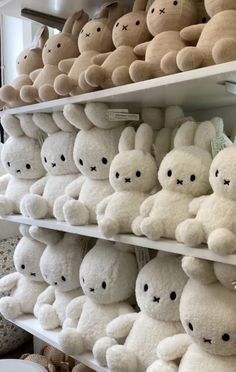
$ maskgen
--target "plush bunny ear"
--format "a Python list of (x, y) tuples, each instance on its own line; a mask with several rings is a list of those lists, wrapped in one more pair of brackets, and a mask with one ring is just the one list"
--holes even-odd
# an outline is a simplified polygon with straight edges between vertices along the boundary
[(48, 28), (46, 26), (42, 26), (37, 32), (34, 38), (33, 43), (34, 48), (38, 48), (43, 49), (44, 46), (49, 36)]
[(193, 257), (184, 257), (182, 260), (182, 267), (187, 276), (191, 279), (200, 282), (201, 284), (205, 284), (205, 285), (213, 283), (217, 281), (217, 279), (214, 272), (214, 267), (212, 262), (200, 259)]
[(153, 141), (153, 131), (150, 125), (144, 123), (140, 125), (136, 133), (135, 138), (135, 149), (151, 153)]
[(194, 140), (194, 145), (195, 145), (211, 153), (211, 144), (212, 140), (216, 137), (216, 131), (215, 127), (211, 121), (206, 121), (201, 123), (197, 126), (197, 127)]
[(87, 13), (82, 10), (81, 10), (79, 14), (78, 13), (78, 17), (74, 23), (72, 30), (72, 35), (76, 38), (78, 38), (80, 33), (80, 32), (85, 24), (89, 21), (89, 17)]
[(184, 113), (182, 108), (179, 106), (170, 106), (166, 108), (165, 113), (165, 127), (168, 128), (173, 129), (179, 126), (180, 122), (180, 120), (184, 117)]
[(152, 126), (153, 130), (159, 130), (164, 127), (164, 114), (163, 110), (158, 108), (152, 107), (144, 107), (141, 114), (143, 122), (148, 124)]
[(19, 227), (19, 230), (22, 236), (25, 237), (33, 239), (32, 238), (32, 237), (30, 233), (30, 225), (25, 225), (21, 224)]
[(51, 114), (41, 113), (37, 113), (33, 114), (33, 120), (36, 126), (45, 132), (49, 135), (50, 135), (59, 131), (59, 129), (55, 123)]
[(122, 132), (119, 142), (119, 152), (133, 150), (135, 146), (135, 129), (132, 127), (126, 127)]
[(87, 117), (84, 111), (84, 107), (82, 105), (76, 104), (68, 104), (64, 106), (63, 114), (66, 119), (70, 123), (76, 128), (82, 130), (87, 130), (92, 129), (93, 125)]
[(17, 116), (20, 122), (21, 127), (25, 135), (29, 137), (34, 139), (38, 139), (40, 135), (41, 131), (35, 124), (33, 120), (33, 115), (31, 114), (21, 114)]
[(134, 11), (132, 12), (139, 11), (143, 11), (145, 10), (147, 6), (148, 0), (135, 0), (133, 6), (132, 10)]
[(74, 132), (75, 130), (74, 126), (71, 125), (71, 124), (65, 117), (61, 111), (56, 111), (58, 112), (53, 112), (52, 117), (52, 118), (56, 124), (58, 128), (62, 131), (67, 132)]
[(36, 240), (38, 240), (38, 241), (48, 245), (56, 244), (62, 239), (64, 234), (61, 232), (53, 230), (43, 228), (36, 226), (31, 226), (29, 230), (31, 236)]
[(16, 116), (10, 115), (5, 114), (2, 118), (1, 121), (2, 126), (9, 136), (15, 137), (19, 137), (24, 135), (24, 133), (21, 127), (20, 122), (20, 121)]
[(107, 110), (111, 109), (110, 108), (106, 103), (94, 102), (92, 103), (87, 103), (85, 107), (84, 111), (87, 117), (93, 125), (99, 128), (104, 129), (111, 129), (124, 124), (126, 122), (120, 121), (112, 121), (108, 120), (107, 115)]
[(185, 123), (181, 125), (181, 126), (176, 133), (174, 141), (174, 147), (177, 148), (183, 146), (189, 146), (194, 144), (194, 140), (195, 134), (197, 127), (197, 123), (195, 122), (189, 121)]
[(80, 11), (74, 13), (72, 16), (68, 17), (63, 27), (62, 32), (62, 33), (71, 34), (72, 34), (73, 27), (76, 21), (76, 20), (80, 19), (82, 10), (78, 10)]

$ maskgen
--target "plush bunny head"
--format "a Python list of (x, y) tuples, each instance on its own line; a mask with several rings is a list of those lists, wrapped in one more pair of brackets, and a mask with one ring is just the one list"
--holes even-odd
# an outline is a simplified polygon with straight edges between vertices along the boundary
[(124, 250), (116, 243), (99, 240), (94, 248), (89, 251), (82, 262), (80, 269), (80, 283), (85, 295), (93, 301), (99, 304), (110, 304), (128, 299), (132, 294), (134, 290), (137, 273), (137, 262), (134, 254)]
[(179, 31), (185, 27), (196, 23), (198, 15), (197, 8), (196, 0), (168, 0), (170, 1), (162, 0), (155, 0), (149, 9), (147, 16), (147, 22), (148, 28), (152, 35), (155, 36), (160, 33), (166, 31)]
[(209, 171), (212, 159), (210, 153), (211, 139), (215, 138), (215, 126), (210, 122), (205, 122), (198, 125), (193, 122), (186, 122), (181, 126), (176, 135), (175, 140), (175, 149), (173, 150), (165, 156), (160, 166), (158, 174), (159, 181), (163, 189), (199, 196), (207, 193), (210, 189), (209, 180)]
[(109, 179), (112, 186), (116, 191), (132, 191), (147, 192), (153, 189), (157, 180), (157, 170), (155, 161), (151, 154), (153, 132), (150, 126), (146, 124), (142, 124), (138, 129), (136, 135), (133, 127), (127, 127), (122, 133), (119, 144), (119, 152), (113, 160), (110, 169)]
[(127, 45), (133, 47), (139, 44), (150, 40), (151, 36), (148, 30), (146, 22), (146, 14), (145, 9), (147, 4), (147, 0), (135, 0), (133, 7), (133, 11), (124, 15), (120, 18), (119, 18), (114, 26), (113, 30), (112, 35), (113, 42), (116, 48), (122, 45)]
[(15, 250), (13, 259), (16, 270), (26, 277), (33, 281), (43, 282), (43, 278), (39, 266), (40, 260), (45, 248), (44, 244), (33, 239), (29, 231), (30, 226), (25, 226), (21, 225), (20, 228), (21, 233), (23, 236), (17, 246)]
[(79, 52), (77, 44), (77, 39), (80, 31), (83, 26), (87, 21), (88, 17), (82, 10), (80, 10), (70, 17), (67, 20), (63, 28), (62, 32), (55, 35), (49, 38), (45, 43), (42, 56), (44, 65), (48, 64), (53, 65), (57, 65), (61, 60), (69, 58), (75, 58), (78, 56)]
[(219, 13), (225, 10), (236, 10), (236, 4), (234, 0), (205, 0), (205, 6), (206, 10), (210, 17), (212, 17), (218, 13)]
[(73, 150), (75, 138), (76, 134), (73, 128), (66, 120), (61, 112), (56, 112), (52, 115), (48, 114), (34, 114), (33, 118), (35, 123), (38, 127), (43, 129), (49, 135), (44, 142), (42, 148), (41, 153), (41, 157), (43, 165), (45, 169), (49, 174), (54, 176), (72, 174), (77, 173), (77, 169), (74, 162), (73, 157)]
[(114, 48), (112, 40), (112, 28), (117, 19), (123, 14), (123, 10), (120, 6), (116, 0), (107, 4), (103, 7), (101, 9), (94, 19), (86, 23), (82, 29), (79, 36), (78, 43), (80, 52), (84, 52), (90, 50), (95, 50), (104, 53), (110, 51)]
[(146, 264), (139, 273), (136, 283), (136, 296), (138, 304), (142, 312), (155, 319), (166, 321), (179, 321), (179, 304), (181, 295), (184, 287), (187, 281), (187, 277), (181, 267), (181, 261), (178, 257), (169, 255), (162, 255), (156, 257)]

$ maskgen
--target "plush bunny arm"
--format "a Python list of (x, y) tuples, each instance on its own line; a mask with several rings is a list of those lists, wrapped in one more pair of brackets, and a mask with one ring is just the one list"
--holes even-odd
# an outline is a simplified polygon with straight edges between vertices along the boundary
[(79, 198), (80, 193), (83, 185), (85, 181), (85, 177), (81, 176), (80, 176), (73, 181), (67, 186), (65, 191), (66, 195), (67, 195), (73, 198)]
[(35, 70), (30, 73), (30, 79), (34, 82), (40, 73), (43, 69), (41, 68), (36, 70)]
[(68, 318), (75, 319), (79, 319), (79, 318), (81, 314), (83, 309), (83, 305), (85, 304), (86, 300), (86, 296), (81, 296), (72, 300), (68, 305), (66, 309), (66, 317)]
[(99, 54), (93, 57), (92, 59), (92, 63), (96, 64), (97, 65), (102, 65), (103, 63), (106, 59), (111, 53), (112, 52), (109, 52), (105, 53)]
[(0, 177), (0, 193), (6, 192), (5, 191), (6, 189), (10, 180), (10, 176), (9, 174), (5, 174), (7, 175), (2, 175), (4, 176)]
[(145, 200), (142, 204), (140, 208), (140, 215), (143, 217), (148, 217), (154, 204), (156, 194), (152, 195)]
[(205, 26), (205, 24), (199, 24), (190, 26), (184, 28), (180, 33), (181, 38), (185, 40), (186, 41), (198, 41), (203, 30)]
[(39, 306), (43, 304), (48, 304), (52, 305), (55, 300), (55, 289), (51, 286), (49, 286), (39, 295), (37, 299), (37, 303)]
[(0, 292), (8, 291), (14, 289), (16, 286), (18, 281), (21, 277), (21, 274), (17, 272), (15, 272), (10, 274), (9, 274), (0, 279)]
[(124, 338), (122, 337), (127, 337), (134, 323), (137, 319), (138, 317), (138, 313), (133, 313), (129, 314), (125, 314), (121, 315), (113, 320), (108, 324), (106, 328), (106, 332), (107, 336), (117, 339)]
[(42, 178), (37, 181), (31, 186), (30, 191), (31, 193), (39, 195), (42, 195), (47, 182), (47, 178), (46, 176)]
[(73, 64), (76, 60), (76, 58), (70, 58), (68, 59), (67, 59), (60, 61), (58, 67), (60, 71), (64, 73), (68, 73), (73, 65)]
[(104, 215), (106, 208), (108, 204), (112, 197), (112, 195), (109, 195), (109, 196), (102, 200), (97, 206), (97, 211), (96, 209), (97, 216), (101, 216)]
[(173, 336), (166, 338), (159, 343), (157, 349), (157, 354), (158, 358), (159, 358), (166, 361), (173, 361), (177, 359), (182, 357), (186, 352), (188, 348), (192, 343), (192, 341), (189, 335), (185, 334), (178, 334)]
[(135, 47), (134, 49), (134, 53), (138, 56), (142, 57), (145, 56), (146, 51), (148, 46), (150, 42), (146, 42), (141, 44), (140, 44)]
[(190, 202), (189, 206), (189, 210), (190, 214), (195, 215), (196, 215), (202, 204), (206, 199), (208, 197), (205, 195), (197, 198), (195, 198)]

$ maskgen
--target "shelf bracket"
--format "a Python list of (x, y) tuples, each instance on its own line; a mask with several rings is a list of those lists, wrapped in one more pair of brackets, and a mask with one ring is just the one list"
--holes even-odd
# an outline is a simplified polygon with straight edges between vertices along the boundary
[(226, 91), (231, 94), (234, 95), (236, 95), (236, 82), (226, 81), (224, 83)]
[(50, 27), (55, 28), (61, 31), (63, 27), (66, 20), (63, 18), (40, 12), (31, 9), (25, 8), (24, 7), (21, 11), (21, 16), (40, 23)]

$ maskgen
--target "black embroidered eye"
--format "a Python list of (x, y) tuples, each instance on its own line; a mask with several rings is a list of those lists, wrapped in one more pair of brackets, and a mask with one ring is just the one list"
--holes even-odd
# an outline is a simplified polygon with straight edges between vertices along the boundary
[(61, 159), (64, 163), (65, 159), (65, 156), (63, 155), (61, 155)]
[(139, 171), (138, 172), (137, 170), (136, 175), (138, 178), (141, 176), (141, 172)]
[(31, 169), (31, 165), (27, 163), (26, 166), (27, 169)]
[(144, 292), (147, 292), (148, 290), (148, 284), (145, 284), (144, 287)]
[(168, 177), (171, 177), (172, 175), (172, 171), (170, 170), (169, 169), (167, 173)]
[(154, 13), (155, 9), (154, 7), (151, 11), (151, 13)]
[(229, 334), (226, 333), (222, 335), (222, 340), (227, 342), (228, 340), (229, 342), (230, 338)]
[(192, 323), (191, 324), (189, 321), (188, 326), (191, 331), (193, 331), (193, 327)]
[(172, 293), (171, 291), (170, 298), (173, 302), (175, 300), (177, 296), (176, 297), (176, 292), (173, 291)]
[(97, 32), (100, 32), (101, 30), (101, 28), (99, 26), (97, 29)]
[(174, 1), (173, 4), (174, 6), (178, 5), (178, 1)]
[(44, 162), (47, 163), (47, 159), (48, 158), (44, 157)]
[(139, 19), (137, 22), (136, 20), (136, 22), (137, 27), (140, 23)]
[(79, 162), (82, 167), (83, 165), (83, 160), (81, 159), (79, 159)]
[(119, 177), (119, 173), (117, 171), (115, 175), (118, 180)]
[(23, 269), (25, 269), (25, 265), (23, 263), (21, 266), (21, 269), (25, 270)]
[(85, 283), (85, 280), (82, 276), (82, 282)]
[(116, 25), (117, 28), (119, 25), (119, 21)]
[(10, 162), (7, 162), (7, 166), (10, 167)]
[(102, 159), (102, 163), (105, 164), (109, 163), (108, 162), (108, 161), (104, 156)]
[(190, 179), (192, 183), (193, 182), (194, 182), (196, 178), (196, 176), (195, 175), (191, 175)]
[(84, 30), (83, 28), (81, 31), (81, 35), (84, 31)]
[(61, 47), (61, 43), (58, 43), (57, 46), (57, 48), (60, 48)]
[(216, 169), (215, 176), (216, 177), (218, 177), (219, 173), (218, 169), (217, 171)]
[(27, 59), (27, 55), (26, 56), (25, 54), (24, 59)]
[(62, 281), (66, 282), (64, 281), (66, 281), (66, 278), (63, 276), (61, 276)]
[(105, 289), (106, 289), (106, 285), (107, 286), (105, 281), (103, 282), (102, 283), (102, 288)]

